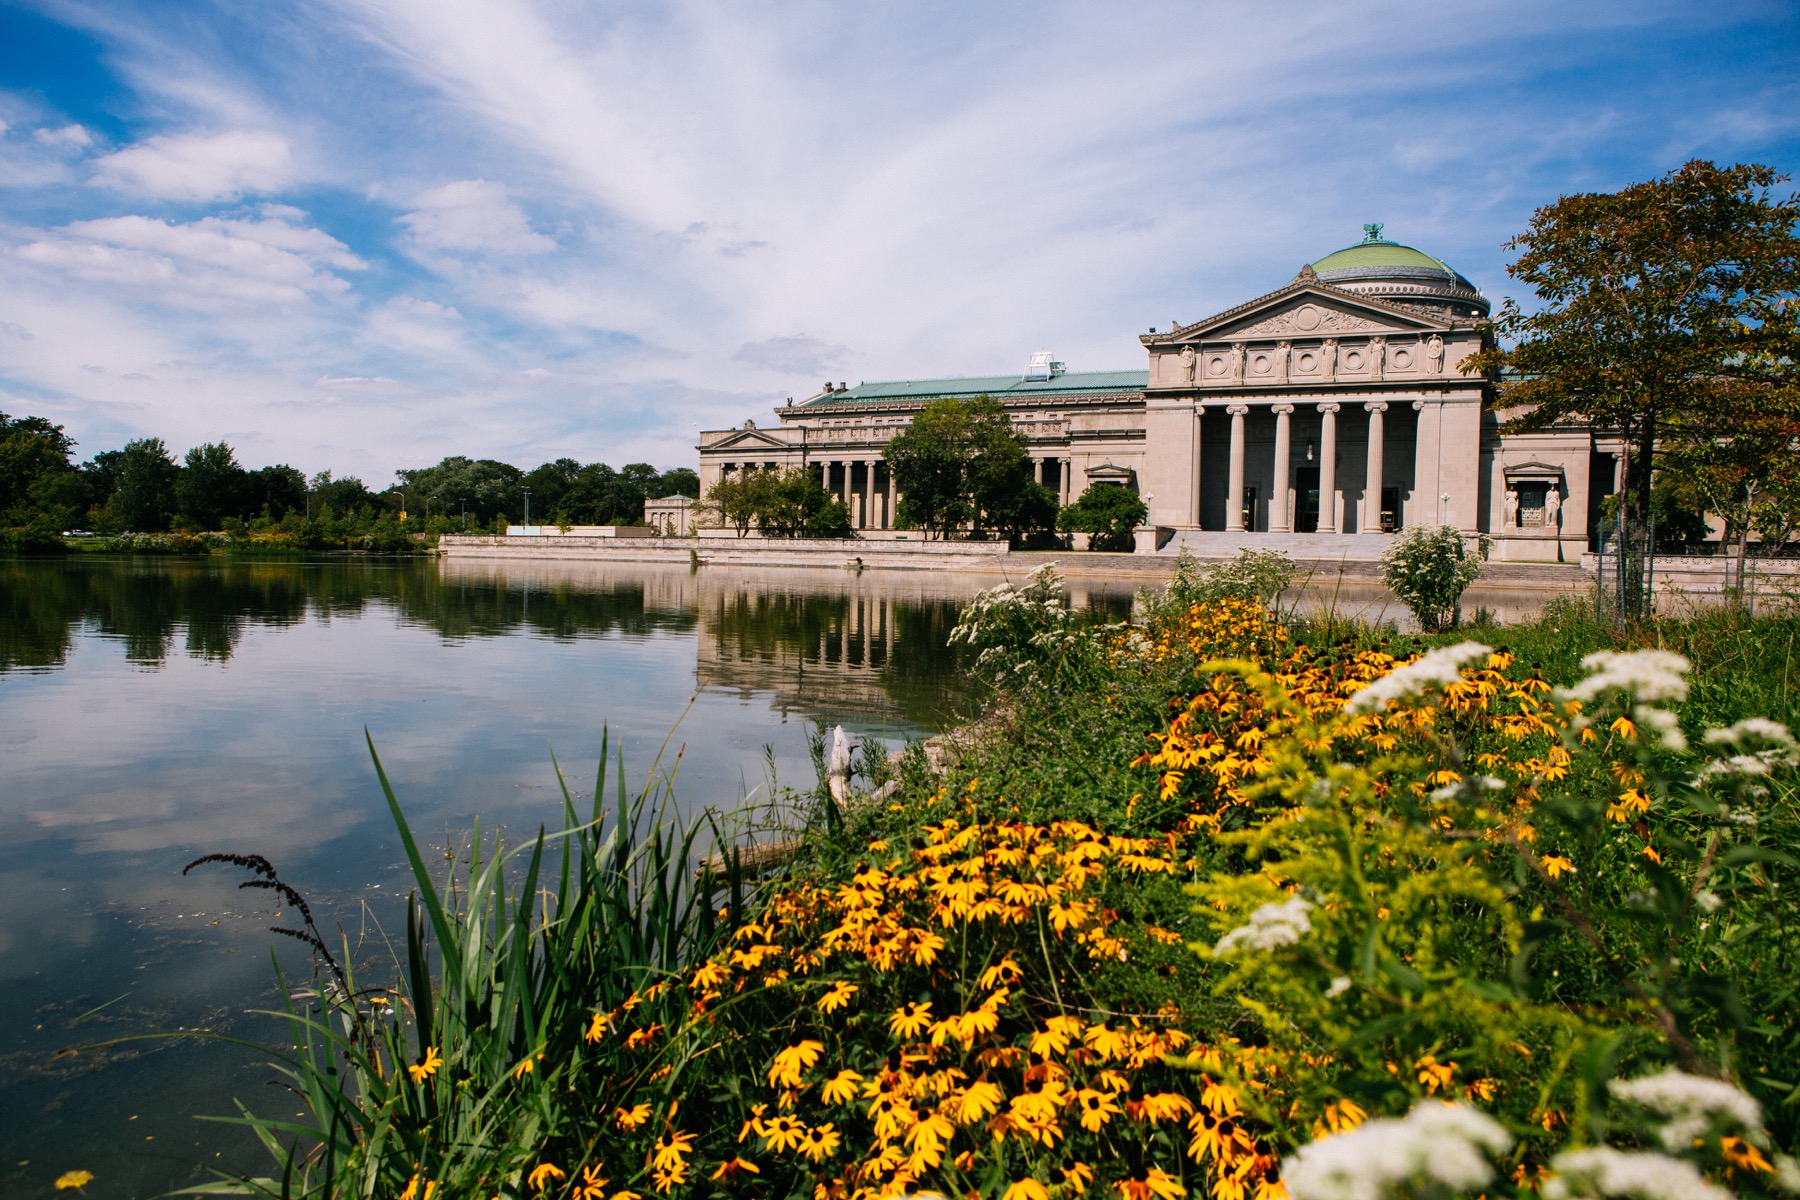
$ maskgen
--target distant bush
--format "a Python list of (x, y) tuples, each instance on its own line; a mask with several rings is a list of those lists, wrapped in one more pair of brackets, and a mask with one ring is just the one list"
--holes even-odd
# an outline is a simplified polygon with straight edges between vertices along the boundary
[(1452, 525), (1408, 527), (1381, 556), (1383, 579), (1413, 613), (1424, 630), (1435, 631), (1456, 624), (1458, 598), (1481, 571), (1480, 557), (1468, 555), (1464, 535)]
[(1178, 554), (1176, 572), (1165, 589), (1142, 588), (1137, 599), (1146, 621), (1152, 624), (1177, 619), (1198, 604), (1232, 600), (1256, 602), (1268, 607), (1292, 584), (1297, 570), (1292, 560), (1282, 551), (1242, 549), (1235, 559), (1205, 567), (1184, 547)]
[(152, 555), (203, 555), (228, 546), (231, 542), (226, 536), (218, 534), (169, 533), (124, 533), (104, 540), (104, 548), (107, 552)]

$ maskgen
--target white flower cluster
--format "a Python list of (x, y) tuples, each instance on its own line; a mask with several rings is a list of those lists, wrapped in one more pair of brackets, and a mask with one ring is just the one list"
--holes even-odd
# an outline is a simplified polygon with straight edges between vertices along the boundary
[(1708, 729), (1703, 737), (1706, 745), (1729, 747), (1739, 752), (1708, 763), (1698, 778), (1700, 782), (1720, 778), (1745, 778), (1768, 775), (1774, 768), (1800, 766), (1800, 745), (1786, 726), (1767, 718), (1751, 717), (1740, 721), (1729, 727)]
[(1214, 945), (1213, 954), (1222, 957), (1243, 949), (1266, 950), (1297, 943), (1311, 928), (1308, 910), (1313, 906), (1301, 896), (1294, 896), (1284, 903), (1262, 905), (1251, 916), (1249, 924), (1228, 932)]
[(1403, 1119), (1373, 1119), (1350, 1131), (1328, 1136), (1301, 1148), (1285, 1165), (1284, 1177), (1291, 1200), (1386, 1200), (1416, 1181), (1462, 1192), (1472, 1192), (1487, 1185), (1495, 1175), (1489, 1158), (1507, 1152), (1513, 1138), (1494, 1119), (1464, 1104), (1428, 1103), (1417, 1107)]
[(1621, 692), (1632, 700), (1631, 719), (1667, 750), (1684, 751), (1688, 745), (1674, 713), (1656, 705), (1684, 701), (1688, 691), (1686, 675), (1692, 665), (1683, 655), (1661, 650), (1622, 651), (1601, 651), (1583, 657), (1582, 666), (1591, 673), (1571, 688), (1558, 690), (1557, 695), (1565, 700), (1576, 700), (1585, 704)]
[(1602, 1146), (1565, 1152), (1552, 1158), (1551, 1166), (1558, 1174), (1547, 1182), (1542, 1193), (1546, 1200), (1573, 1200), (1578, 1197), (1622, 1196), (1645, 1200), (1732, 1200), (1731, 1193), (1707, 1181), (1691, 1163), (1655, 1153), (1622, 1151)]
[(1716, 1121), (1754, 1133), (1761, 1129), (1761, 1110), (1757, 1101), (1730, 1083), (1670, 1070), (1653, 1075), (1610, 1084), (1609, 1091), (1614, 1097), (1653, 1111), (1669, 1119), (1660, 1130), (1663, 1145), (1674, 1153), (1691, 1147), (1695, 1139), (1704, 1136)]
[(1680, 702), (1687, 697), (1686, 674), (1691, 666), (1689, 660), (1676, 653), (1658, 650), (1642, 650), (1625, 652), (1601, 651), (1585, 656), (1581, 666), (1592, 673), (1561, 695), (1588, 703), (1609, 692), (1623, 691), (1641, 703)]
[(1432, 650), (1417, 660), (1393, 671), (1354, 694), (1345, 704), (1343, 711), (1351, 715), (1385, 710), (1390, 703), (1457, 680), (1464, 665), (1492, 654), (1490, 647), (1471, 641), (1466, 641), (1456, 645)]

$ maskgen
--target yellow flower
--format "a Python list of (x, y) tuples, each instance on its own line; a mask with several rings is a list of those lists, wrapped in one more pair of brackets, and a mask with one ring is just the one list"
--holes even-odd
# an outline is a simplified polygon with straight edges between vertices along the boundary
[(1558, 855), (1544, 855), (1540, 860), (1546, 874), (1553, 880), (1565, 873), (1576, 873), (1575, 864), (1568, 858)]
[(957, 1123), (968, 1124), (979, 1121), (996, 1111), (1003, 1096), (1002, 1089), (996, 1084), (983, 1080), (972, 1084), (955, 1098), (954, 1112)]
[(1114, 1185), (1125, 1200), (1178, 1200), (1186, 1195), (1186, 1191), (1174, 1177), (1158, 1168), (1151, 1168), (1143, 1180), (1131, 1179), (1121, 1180)]
[(1088, 1186), (1093, 1181), (1094, 1173), (1092, 1166), (1076, 1161), (1063, 1169), (1063, 1185), (1072, 1188), (1079, 1193), (1085, 1194)]
[(1734, 1174), (1739, 1170), (1752, 1170), (1771, 1174), (1774, 1169), (1755, 1146), (1738, 1137), (1732, 1136), (1721, 1137), (1721, 1150), (1730, 1164)]
[(1027, 1178), (1013, 1182), (1004, 1193), (1003, 1200), (1049, 1200), (1049, 1193), (1045, 1186), (1035, 1178)]
[(651, 1112), (651, 1105), (647, 1103), (640, 1103), (628, 1109), (621, 1107), (614, 1110), (614, 1122), (617, 1128), (624, 1132), (634, 1131), (647, 1121)]
[(764, 1139), (768, 1148), (774, 1151), (780, 1152), (799, 1146), (807, 1131), (807, 1127), (795, 1118), (787, 1115), (779, 1115), (772, 1119), (762, 1122), (757, 1131)]
[(760, 1170), (754, 1162), (738, 1157), (734, 1157), (723, 1162), (708, 1178), (713, 1181), (732, 1180), (743, 1174), (760, 1174)]
[(529, 1182), (531, 1187), (540, 1192), (546, 1189), (551, 1183), (566, 1178), (566, 1173), (551, 1163), (545, 1162), (540, 1164), (530, 1173)]
[(830, 991), (820, 999), (818, 1006), (821, 1011), (829, 1014), (847, 1006), (859, 989), (856, 985), (842, 981), (835, 982)]
[(692, 1150), (696, 1138), (694, 1134), (675, 1131), (660, 1138), (652, 1149), (652, 1164), (654, 1169), (667, 1172), (680, 1171), (685, 1165), (685, 1158)]
[(906, 1004), (896, 1011), (889, 1021), (890, 1030), (898, 1037), (913, 1037), (924, 1031), (932, 1023), (930, 1002), (928, 1002)]
[(579, 1182), (572, 1186), (570, 1195), (577, 1200), (603, 1200), (609, 1181), (600, 1175), (598, 1166), (588, 1166), (583, 1169)]
[(1452, 1082), (1457, 1066), (1454, 1062), (1440, 1063), (1434, 1056), (1427, 1054), (1414, 1064), (1418, 1082), (1426, 1086), (1428, 1091), (1434, 1093)]
[(1629, 740), (1635, 739), (1637, 731), (1634, 723), (1624, 716), (1619, 716), (1609, 727), (1612, 731)]
[(407, 1070), (414, 1084), (422, 1084), (433, 1075), (442, 1066), (443, 1060), (436, 1047), (428, 1047), (419, 1061), (408, 1065)]
[(769, 1085), (796, 1088), (801, 1085), (803, 1071), (814, 1064), (824, 1049), (822, 1043), (809, 1039), (781, 1051), (776, 1055), (768, 1074)]
[(583, 1038), (591, 1044), (600, 1041), (610, 1024), (610, 1014), (595, 1012), (592, 1017)]
[(1075, 1093), (1081, 1125), (1090, 1132), (1097, 1132), (1121, 1111), (1113, 1102), (1114, 1096), (1109, 1093), (1084, 1088)]
[(1194, 1110), (1192, 1103), (1178, 1093), (1157, 1093), (1144, 1096), (1136, 1105), (1135, 1115), (1151, 1123), (1178, 1119), (1191, 1114)]
[(86, 1170), (73, 1170), (62, 1173), (56, 1180), (54, 1185), (56, 1190), (82, 1189), (95, 1178), (92, 1173)]
[(863, 1077), (853, 1070), (844, 1069), (825, 1084), (822, 1090), (822, 1096), (826, 1103), (833, 1104), (849, 1103), (856, 1098)]
[(800, 1144), (800, 1150), (815, 1162), (820, 1162), (836, 1153), (841, 1139), (831, 1123), (826, 1123), (807, 1130), (803, 1135)]

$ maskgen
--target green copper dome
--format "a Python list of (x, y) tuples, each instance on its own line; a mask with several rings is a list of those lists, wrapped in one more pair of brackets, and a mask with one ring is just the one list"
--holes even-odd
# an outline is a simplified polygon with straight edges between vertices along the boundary
[(1406, 302), (1437, 300), (1451, 302), (1452, 311), (1488, 312), (1488, 304), (1471, 283), (1443, 261), (1420, 250), (1385, 238), (1379, 223), (1365, 225), (1363, 240), (1330, 254), (1310, 265), (1320, 281), (1331, 285)]

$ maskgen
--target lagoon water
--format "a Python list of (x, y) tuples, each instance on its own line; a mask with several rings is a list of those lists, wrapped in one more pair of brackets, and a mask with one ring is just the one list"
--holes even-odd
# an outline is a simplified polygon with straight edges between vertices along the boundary
[[(940, 574), (781, 572), (685, 567), (375, 561), (70, 560), (0, 564), (0, 1195), (46, 1195), (64, 1170), (92, 1170), (91, 1198), (148, 1196), (206, 1180), (206, 1166), (259, 1169), (266, 1161), (242, 1130), (195, 1119), (232, 1113), (234, 1099), (278, 1117), (286, 1104), (265, 1054), (220, 1039), (279, 1044), (280, 1027), (255, 1011), (279, 1004), (272, 954), (292, 980), (309, 978), (304, 949), (271, 933), (267, 893), (241, 891), (231, 867), (181, 868), (212, 851), (264, 854), (308, 898), (326, 931), (342, 930), (355, 961), (378, 973), (409, 881), (363, 738), (371, 737), (421, 839), (442, 849), (462, 840), (475, 819), (514, 842), (559, 819), (553, 749), (576, 793), (589, 794), (604, 725), (624, 752), (628, 778), (642, 782), (661, 755), (683, 809), (734, 808), (780, 784), (812, 786), (807, 734), (815, 722), (843, 723), (855, 737), (894, 744), (953, 724), (979, 700), (945, 639), (964, 600), (994, 579)], [(1073, 599), (1124, 615), (1129, 586), (1088, 584)], [(209, 1039), (167, 1037), (200, 1028)]]

